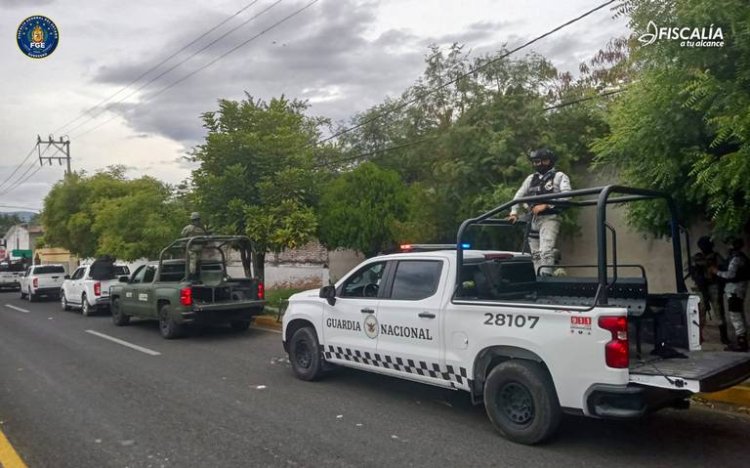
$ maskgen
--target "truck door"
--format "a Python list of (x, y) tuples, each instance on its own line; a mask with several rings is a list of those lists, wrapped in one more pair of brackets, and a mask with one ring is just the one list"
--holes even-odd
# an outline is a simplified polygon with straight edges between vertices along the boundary
[(324, 302), (323, 331), (326, 359), (333, 361), (344, 361), (374, 366), (377, 334), (377, 314), (381, 283), (387, 262), (380, 261), (364, 265), (347, 277), (337, 290), (336, 303), (332, 306)]
[(81, 305), (81, 299), (83, 291), (83, 279), (85, 275), (86, 267), (80, 267), (75, 270), (69, 281), (67, 290), (65, 292), (67, 300), (72, 303)]
[(155, 301), (155, 293), (153, 283), (157, 267), (154, 265), (146, 265), (143, 270), (139, 283), (133, 285), (133, 291), (134, 307), (138, 312), (139, 315), (146, 317), (157, 317)]
[(138, 298), (138, 287), (142, 284), (147, 265), (143, 265), (135, 270), (128, 283), (124, 284), (122, 290), (122, 299), (121, 297), (123, 311), (128, 314), (135, 314), (140, 315), (140, 310)]
[(403, 374), (412, 374), (415, 379), (428, 380), (432, 383), (449, 386), (450, 380), (445, 375), (447, 371), (444, 364), (442, 332), (442, 291), (440, 285), (447, 270), (442, 259), (409, 259), (396, 262), (385, 286), (386, 290), (381, 298), (377, 316), (379, 328), (377, 351), (381, 358), (391, 363), (391, 368)]

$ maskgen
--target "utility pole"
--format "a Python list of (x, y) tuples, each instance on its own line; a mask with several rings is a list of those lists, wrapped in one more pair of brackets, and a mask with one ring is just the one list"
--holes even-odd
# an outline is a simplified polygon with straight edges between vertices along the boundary
[[(47, 140), (42, 140), (40, 136), (38, 135), (37, 147), (39, 156), (40, 164), (43, 165), (44, 161), (48, 161), (51, 166), (53, 160), (57, 160), (61, 166), (64, 160), (66, 161), (67, 165), (66, 175), (71, 175), (71, 169), (70, 144), (70, 140), (61, 136), (58, 140), (55, 140), (51, 134)], [(42, 156), (43, 153), (40, 146), (47, 145), (47, 149), (51, 146), (57, 150), (54, 154), (59, 152), (65, 155), (63, 156)]]

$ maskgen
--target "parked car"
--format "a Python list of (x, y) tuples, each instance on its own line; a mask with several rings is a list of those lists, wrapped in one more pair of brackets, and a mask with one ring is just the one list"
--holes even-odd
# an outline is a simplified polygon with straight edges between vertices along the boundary
[(2, 262), (0, 265), (0, 290), (7, 289), (20, 290), (20, 279), (24, 274), (25, 268), (23, 263), (19, 262)]
[(111, 286), (118, 282), (119, 278), (129, 276), (130, 272), (126, 265), (114, 265), (106, 276), (92, 274), (93, 264), (78, 267), (72, 275), (63, 282), (60, 292), (60, 302), (63, 310), (80, 309), (83, 316), (90, 316), (94, 311), (108, 309), (110, 305), (110, 298), (109, 291)]
[(20, 288), (21, 299), (28, 298), (29, 302), (34, 302), (41, 296), (57, 299), (60, 294), (60, 288), (64, 280), (65, 273), (65, 269), (63, 265), (55, 264), (49, 264), (45, 265), (31, 265), (20, 279)]

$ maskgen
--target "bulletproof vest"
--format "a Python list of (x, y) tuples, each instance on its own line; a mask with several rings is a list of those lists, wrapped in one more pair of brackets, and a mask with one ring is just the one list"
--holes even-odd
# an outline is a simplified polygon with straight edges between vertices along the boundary
[(726, 282), (730, 283), (734, 283), (745, 282), (750, 281), (750, 259), (742, 252), (733, 252), (729, 260), (730, 264), (735, 257), (739, 257), (741, 259), (741, 263), (733, 279), (727, 279)]
[[(544, 175), (537, 172), (534, 173), (528, 189), (525, 196), (533, 196), (549, 194), (555, 192), (554, 181), (557, 171), (553, 168), (546, 172)], [(540, 214), (554, 214), (559, 213), (559, 210), (555, 208), (549, 208)]]

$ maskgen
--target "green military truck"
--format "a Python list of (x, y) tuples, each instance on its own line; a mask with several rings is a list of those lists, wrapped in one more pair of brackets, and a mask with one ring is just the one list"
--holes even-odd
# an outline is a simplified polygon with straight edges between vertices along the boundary
[(216, 236), (210, 235), (177, 239), (162, 251), (158, 261), (150, 262), (137, 268), (130, 277), (124, 276), (110, 288), (112, 318), (115, 326), (127, 325), (131, 317), (159, 320), (160, 334), (167, 339), (174, 339), (183, 335), (187, 327), (193, 324), (228, 324), (233, 328), (240, 331), (248, 329), (254, 316), (261, 314), (265, 304), (263, 283), (254, 277), (251, 259), (250, 239), (245, 236)]

